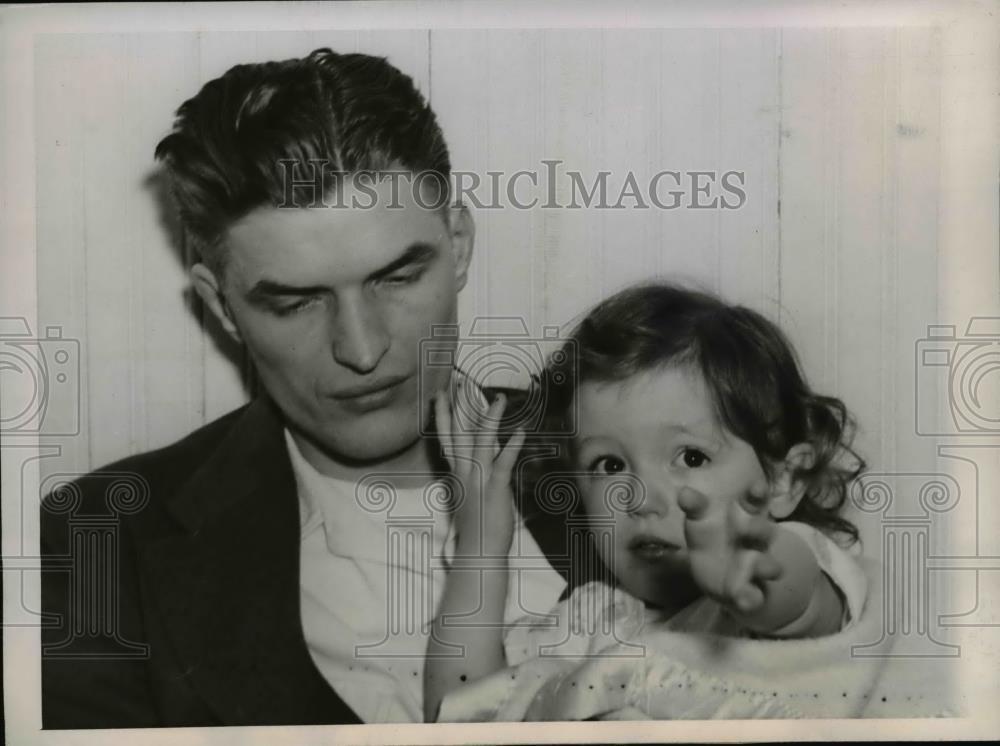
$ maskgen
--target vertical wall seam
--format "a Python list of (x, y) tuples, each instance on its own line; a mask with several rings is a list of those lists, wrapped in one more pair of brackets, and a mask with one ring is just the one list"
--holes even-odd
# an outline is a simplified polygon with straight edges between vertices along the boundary
[[(209, 408), (208, 394), (207, 359), (208, 350), (211, 341), (207, 332), (205, 320), (205, 308), (199, 297), (192, 297), (192, 302), (196, 304), (198, 325), (201, 331), (200, 338), (201, 376), (201, 416), (202, 424), (207, 424)], [(204, 38), (203, 32), (197, 31), (197, 71), (199, 86), (204, 84), (203, 53)], [(188, 232), (184, 230), (185, 263), (186, 261), (185, 271), (189, 271), (194, 259), (194, 248), (188, 238)]]
[[(716, 91), (716, 121), (714, 161), (717, 166), (721, 162), (722, 148), (722, 121), (723, 77), (722, 32), (716, 30), (716, 74), (717, 78)], [(722, 258), (723, 252), (721, 222), (721, 210), (714, 210), (712, 215), (714, 232), (715, 258), (716, 292), (721, 294), (723, 290), (722, 275)]]
[[(840, 259), (842, 238), (842, 232), (840, 228), (840, 200), (841, 155), (839, 135), (840, 127), (834, 127), (833, 138), (836, 146), (833, 160), (832, 191), (833, 212), (832, 216), (834, 233), (832, 251), (832, 300), (833, 308), (831, 313), (828, 303), (827, 308), (832, 328), (832, 363), (828, 360), (828, 367), (834, 372), (829, 387), (833, 390), (839, 390), (839, 319), (838, 315)], [(833, 31), (833, 54), (836, 58), (836, 85), (834, 97), (835, 101), (834, 111), (836, 116), (842, 112), (841, 101), (843, 93), (842, 41), (839, 28)], [(827, 62), (828, 66), (830, 61), (828, 56)]]
[[(776, 182), (776, 255), (777, 292), (775, 320), (781, 327), (782, 321), (783, 298), (782, 273), (783, 264), (782, 249), (782, 189), (783, 181), (782, 158), (784, 120), (783, 101), (784, 76), (783, 57), (783, 29), (779, 28), (777, 32), (777, 139), (776, 162), (777, 173)], [(767, 270), (767, 261), (763, 265)], [(762, 289), (766, 286), (762, 283)]]
[[(85, 345), (86, 350), (87, 388), (88, 415), (86, 424), (87, 434), (87, 470), (93, 468), (94, 460), (93, 445), (92, 418), (90, 414), (90, 406), (93, 399), (92, 382), (96, 376), (91, 375), (94, 369), (92, 363), (93, 345), (89, 342), (91, 338), (90, 329), (89, 296), (89, 247), (87, 237), (87, 231), (88, 221), (86, 188), (80, 191), (81, 203), (81, 237), (83, 261), (82, 281), (83, 285), (83, 305), (85, 339), (89, 341)], [(80, 127), (81, 135), (79, 142), (80, 152), (80, 173), (83, 183), (87, 184), (87, 164), (86, 127)], [(79, 107), (79, 99), (75, 97), (74, 105)], [(81, 430), (85, 426), (81, 422)], [(83, 51), (78, 47), (78, 53)]]

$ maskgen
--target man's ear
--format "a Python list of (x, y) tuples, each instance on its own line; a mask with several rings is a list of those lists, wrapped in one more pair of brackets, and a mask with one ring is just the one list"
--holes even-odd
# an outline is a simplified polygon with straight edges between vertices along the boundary
[(204, 303), (211, 311), (226, 332), (238, 343), (242, 343), (242, 338), (232, 316), (228, 305), (222, 292), (219, 280), (213, 272), (204, 263), (197, 263), (191, 267), (191, 278), (196, 290)]
[(778, 472), (771, 486), (771, 494), (768, 506), (770, 515), (777, 520), (788, 518), (797, 507), (805, 493), (807, 482), (799, 476), (803, 470), (809, 469), (815, 461), (815, 451), (812, 445), (805, 443), (800, 443), (793, 446), (788, 452), (784, 460), (778, 467)]
[(448, 208), (448, 226), (451, 237), (455, 259), (456, 281), (457, 290), (462, 290), (467, 283), (468, 269), (472, 256), (475, 234), (475, 226), (471, 214), (464, 205), (455, 205)]

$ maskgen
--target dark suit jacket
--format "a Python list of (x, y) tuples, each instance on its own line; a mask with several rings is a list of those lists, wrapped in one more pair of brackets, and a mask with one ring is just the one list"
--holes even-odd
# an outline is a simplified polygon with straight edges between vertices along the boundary
[[(43, 727), (68, 728), (357, 723), (357, 716), (335, 693), (312, 662), (301, 627), (299, 575), (300, 525), (295, 481), (284, 443), (280, 415), (266, 399), (259, 399), (161, 450), (132, 457), (86, 476), (43, 500), (41, 523), (43, 632)], [(532, 528), (543, 549), (553, 541)]]

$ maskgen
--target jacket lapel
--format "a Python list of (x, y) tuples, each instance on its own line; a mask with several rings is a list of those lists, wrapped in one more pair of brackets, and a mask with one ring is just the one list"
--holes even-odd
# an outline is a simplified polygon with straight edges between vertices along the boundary
[(278, 416), (270, 402), (260, 399), (250, 405), (210, 459), (171, 500), (168, 508), (184, 530), (149, 543), (142, 554), (147, 585), (187, 678), (224, 724), (294, 724), (359, 722), (356, 716), (336, 695), (313, 664), (302, 633), (299, 575), (300, 527), (297, 494)]

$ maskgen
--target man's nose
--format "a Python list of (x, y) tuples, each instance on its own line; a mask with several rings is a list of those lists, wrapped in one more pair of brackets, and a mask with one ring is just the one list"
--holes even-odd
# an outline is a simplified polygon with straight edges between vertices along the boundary
[(338, 300), (333, 343), (333, 354), (336, 361), (360, 374), (366, 374), (374, 370), (388, 349), (390, 340), (379, 309), (373, 299), (368, 298), (363, 290), (358, 289), (344, 292)]

